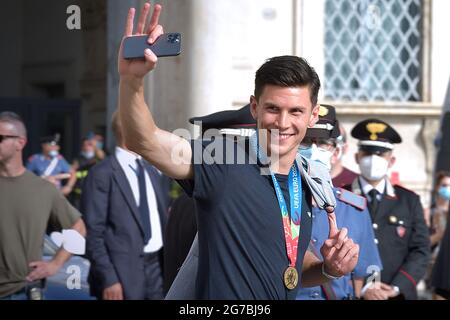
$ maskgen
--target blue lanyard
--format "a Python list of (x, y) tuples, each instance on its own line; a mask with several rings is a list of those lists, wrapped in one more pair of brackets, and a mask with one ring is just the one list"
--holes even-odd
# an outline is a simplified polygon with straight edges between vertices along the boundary
[[(295, 163), (291, 169), (288, 178), (289, 189), (290, 199), (291, 218), (293, 223), (297, 225), (300, 223), (301, 201), (300, 195), (301, 193), (301, 184), (297, 181), (299, 180), (298, 173), (297, 165)], [(287, 206), (280, 186), (274, 174), (271, 171), (271, 176), (274, 186), (279, 205), (281, 211), (283, 216), (287, 216), (288, 212)]]
[[(291, 233), (291, 237), (295, 238), (299, 236), (299, 231), (301, 216), (301, 209), (302, 201), (301, 197), (302, 191), (301, 183), (299, 183), (299, 172), (296, 160), (289, 172), (288, 180), (290, 199), (290, 203), (291, 221), (290, 225)], [(288, 217), (288, 209), (280, 186), (275, 176), (270, 168), (269, 168), (276, 194), (282, 217)], [(266, 156), (262, 152), (258, 145), (257, 136), (258, 132), (255, 132), (250, 138), (250, 142), (258, 159), (265, 160)]]

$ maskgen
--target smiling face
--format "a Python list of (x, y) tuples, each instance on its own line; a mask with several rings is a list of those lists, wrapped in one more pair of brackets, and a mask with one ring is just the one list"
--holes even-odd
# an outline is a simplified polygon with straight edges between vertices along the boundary
[(257, 121), (258, 128), (261, 139), (267, 138), (268, 154), (276, 153), (281, 162), (285, 158), (294, 160), (299, 145), (304, 137), (308, 126), (313, 126), (318, 120), (319, 105), (313, 106), (311, 100), (309, 87), (305, 86), (301, 87), (284, 87), (273, 85), (266, 85), (258, 100), (253, 95), (251, 98), (251, 111), (253, 116)]

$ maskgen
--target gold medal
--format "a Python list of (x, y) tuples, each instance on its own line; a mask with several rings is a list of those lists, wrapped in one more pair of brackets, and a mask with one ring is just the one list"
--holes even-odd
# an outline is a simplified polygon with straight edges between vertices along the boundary
[(298, 273), (295, 267), (290, 266), (286, 268), (286, 269), (283, 276), (284, 280), (284, 283), (287, 289), (291, 290), (295, 288), (297, 286), (298, 282)]

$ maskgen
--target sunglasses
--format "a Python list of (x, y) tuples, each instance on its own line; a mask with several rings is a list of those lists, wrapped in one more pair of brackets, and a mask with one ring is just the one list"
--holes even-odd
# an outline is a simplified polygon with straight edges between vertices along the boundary
[(11, 135), (0, 135), (0, 143), (4, 142), (2, 141), (8, 138), (19, 138), (19, 136)]

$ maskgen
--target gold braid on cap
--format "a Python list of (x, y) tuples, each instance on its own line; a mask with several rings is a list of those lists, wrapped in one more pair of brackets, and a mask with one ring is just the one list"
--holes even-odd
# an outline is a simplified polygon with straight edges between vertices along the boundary
[(319, 108), (319, 116), (322, 117), (326, 116), (329, 112), (329, 109), (327, 107), (320, 105)]
[(371, 133), (370, 138), (372, 140), (377, 140), (378, 137), (377, 134), (384, 132), (387, 127), (385, 124), (381, 123), (368, 123), (366, 126), (367, 130)]

